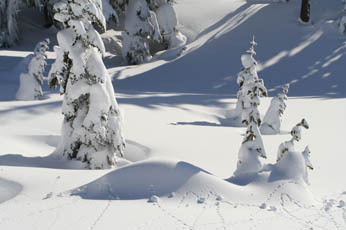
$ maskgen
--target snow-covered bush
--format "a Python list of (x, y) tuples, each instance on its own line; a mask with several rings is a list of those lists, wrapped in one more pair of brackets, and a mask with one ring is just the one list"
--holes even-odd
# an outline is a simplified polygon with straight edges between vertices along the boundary
[(54, 48), (57, 58), (51, 69), (49, 76), (49, 84), (52, 88), (60, 84), (60, 90), (64, 97), (62, 111), (64, 118), (62, 129), (62, 139), (60, 144), (55, 153), (60, 155), (69, 159), (76, 159), (87, 163), (89, 168), (94, 169), (98, 169), (109, 168), (115, 165), (115, 154), (123, 155), (123, 151), (125, 142), (122, 132), (122, 119), (120, 111), (114, 95), (114, 91), (110, 77), (103, 63), (102, 56), (105, 51), (104, 45), (98, 32), (94, 29), (93, 24), (97, 24), (99, 28), (105, 27), (105, 19), (102, 13), (102, 7), (101, 0), (62, 0), (54, 5), (55, 14), (54, 18), (66, 27), (56, 35), (59, 45)]
[(47, 55), (46, 54), (49, 48), (49, 39), (40, 42), (36, 45), (35, 49), (28, 66), (28, 72), (20, 74), (20, 86), (17, 92), (16, 97), (17, 100), (35, 100), (39, 99), (42, 95), (42, 90), (41, 85), (43, 84), (45, 67), (47, 63), (46, 62)]
[(269, 181), (280, 180), (294, 180), (298, 182), (304, 182), (309, 185), (308, 174), (308, 169), (313, 170), (313, 166), (310, 160), (310, 151), (307, 145), (303, 152), (297, 152), (291, 149), (292, 150), (287, 151), (280, 161), (275, 164), (271, 166), (271, 172), (269, 177)]
[(270, 171), (269, 181), (284, 180), (293, 180), (299, 183), (304, 182), (309, 185), (308, 174), (308, 169), (313, 169), (313, 166), (310, 160), (310, 151), (307, 145), (303, 152), (299, 152), (295, 150), (294, 142), (301, 140), (301, 128), (303, 127), (307, 129), (310, 128), (306, 120), (302, 118), (302, 121), (292, 128), (291, 134), (292, 136), (291, 140), (281, 143), (278, 149), (277, 158), (277, 162), (274, 164), (268, 164), (263, 167), (262, 171)]
[(129, 4), (126, 13), (125, 26), (125, 30), (123, 33), (123, 56), (126, 61), (130, 64), (139, 64), (146, 61), (150, 60), (151, 56), (149, 48), (149, 39), (151, 39), (159, 41), (161, 38), (159, 31), (159, 26), (154, 12), (150, 11), (148, 6), (145, 0), (129, 0)]
[[(239, 86), (239, 90), (237, 94), (237, 101), (236, 105), (235, 112), (232, 119), (244, 124), (244, 123), (248, 117), (249, 111), (252, 106), (251, 103), (257, 108), (260, 103), (259, 97), (267, 96), (267, 91), (264, 85), (263, 80), (259, 78), (257, 72), (256, 67), (257, 63), (253, 56), (257, 53), (254, 50), (254, 48), (257, 44), (253, 39), (250, 43), (251, 47), (246, 53), (241, 56), (241, 61), (244, 68), (238, 73), (237, 82)], [(255, 116), (260, 119), (259, 113)], [(259, 127), (261, 122), (259, 122), (258, 125)]]
[(285, 153), (289, 152), (293, 152), (295, 151), (294, 146), (294, 142), (296, 141), (300, 141), (301, 137), (301, 128), (304, 127), (305, 129), (309, 129), (309, 126), (306, 120), (305, 119), (301, 119), (303, 120), (300, 122), (292, 128), (291, 132), (291, 136), (292, 136), (291, 140), (281, 143), (278, 149), (277, 156), (277, 162), (281, 160)]
[(268, 135), (273, 134), (278, 134), (280, 133), (281, 123), (282, 119), (281, 118), (287, 106), (285, 102), (286, 99), (287, 101), (287, 96), (289, 85), (290, 84), (285, 84), (282, 89), (282, 93), (278, 93), (271, 101), (271, 103), (264, 117), (263, 122), (260, 128), (261, 133), (264, 134)]

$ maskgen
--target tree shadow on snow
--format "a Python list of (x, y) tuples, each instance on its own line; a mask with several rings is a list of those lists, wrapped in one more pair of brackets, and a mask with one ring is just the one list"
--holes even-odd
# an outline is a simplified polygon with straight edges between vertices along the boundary
[[(15, 106), (8, 109), (0, 110), (0, 115), (4, 115), (8, 113), (21, 111), (25, 111), (31, 114), (38, 115), (42, 113), (46, 113), (48, 111), (52, 111), (50, 110), (60, 108), (61, 104), (61, 101), (54, 101), (52, 102), (46, 102), (38, 104), (32, 104)], [(40, 102), (38, 101), (29, 101), (32, 102)]]
[(249, 174), (245, 174), (237, 176), (233, 176), (227, 179), (224, 180), (228, 182), (229, 182), (233, 184), (241, 186), (245, 186), (255, 181), (257, 181), (262, 177), (257, 173), (247, 173)]
[[(87, 168), (87, 164), (80, 161), (74, 160), (62, 159), (57, 153), (53, 153), (47, 156), (38, 157), (34, 157), (24, 156), (20, 154), (12, 154), (0, 155), (0, 166), (30, 167), (35, 168), (67, 169), (74, 170), (90, 170)], [(127, 140), (127, 148), (125, 149), (124, 158), (117, 158), (117, 167), (121, 167), (129, 164), (133, 162), (141, 161), (147, 159), (151, 155), (151, 151), (149, 148), (131, 140)], [(56, 148), (60, 140), (60, 136), (52, 136), (38, 135), (36, 136), (27, 136), (23, 137), (35, 141), (42, 142), (48, 145)]]
[(228, 103), (223, 100), (231, 98), (235, 96), (234, 95), (202, 94), (194, 94), (176, 93), (172, 94), (156, 93), (127, 92), (123, 92), (126, 93), (126, 97), (118, 97), (117, 100), (120, 104), (130, 104), (153, 109), (157, 108), (157, 106), (167, 106), (176, 107), (180, 105), (187, 104), (192, 105), (217, 106), (225, 108), (234, 103)]
[[(168, 92), (218, 94), (235, 94), (239, 88), (236, 82), (236, 76), (241, 68), (240, 56), (249, 48), (249, 42), (254, 34), (258, 43), (256, 47), (256, 58), (259, 63), (260, 77), (264, 79), (265, 84), (269, 92), (269, 96), (273, 96), (279, 91), (281, 86), (287, 83), (291, 84), (289, 96), (307, 96), (327, 98), (346, 98), (346, 78), (344, 78), (344, 64), (346, 60), (346, 46), (343, 35), (338, 32), (336, 24), (327, 24), (322, 12), (317, 11), (312, 15), (313, 25), (302, 25), (298, 21), (300, 3), (296, 1), (291, 1), (287, 3), (276, 3), (261, 1), (249, 1), (207, 29), (199, 35), (200, 40), (207, 39), (199, 44), (190, 43), (181, 57), (149, 70), (124, 79), (115, 80), (117, 88), (124, 90), (135, 90), (141, 92)], [(114, 78), (118, 78), (120, 73), (115, 73)], [(269, 3), (263, 5), (256, 3)]]
[(225, 118), (217, 117), (215, 118), (219, 121), (217, 122), (200, 121), (186, 122), (175, 122), (170, 124), (173, 125), (186, 125), (199, 126), (218, 127), (244, 127), (241, 125), (236, 121), (230, 118)]

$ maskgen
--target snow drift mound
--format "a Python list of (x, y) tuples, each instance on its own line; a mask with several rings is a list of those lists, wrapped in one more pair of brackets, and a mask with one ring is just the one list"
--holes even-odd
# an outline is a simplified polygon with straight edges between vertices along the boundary
[(163, 196), (175, 192), (181, 188), (190, 180), (197, 177), (207, 177), (208, 173), (190, 164), (183, 162), (176, 162), (164, 160), (150, 160), (134, 164), (115, 170), (108, 174), (86, 185), (72, 191), (72, 195), (78, 195), (86, 199), (122, 199), (126, 200), (139, 199), (144, 199), (148, 198), (152, 195)]
[(289, 180), (276, 181), (271, 183), (268, 180), (269, 173), (263, 173), (245, 187), (231, 183), (210, 174), (202, 169), (188, 163), (180, 161), (165, 160), (157, 159), (149, 159), (117, 169), (90, 183), (68, 192), (68, 194), (75, 196), (79, 196), (84, 199), (109, 200), (118, 199), (123, 200), (148, 199), (154, 195), (160, 197), (172, 197), (173, 193), (177, 197), (190, 195), (196, 198), (198, 202), (201, 200), (221, 200), (237, 204), (246, 204), (259, 207), (262, 203), (280, 205), (284, 197), (290, 197), (290, 200), (306, 204), (313, 204), (313, 197), (305, 185)]

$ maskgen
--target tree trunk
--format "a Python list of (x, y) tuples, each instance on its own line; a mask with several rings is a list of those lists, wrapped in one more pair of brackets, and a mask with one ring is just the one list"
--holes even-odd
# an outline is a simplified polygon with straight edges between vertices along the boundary
[(310, 0), (302, 0), (301, 10), (300, 17), (301, 20), (306, 23), (309, 22), (310, 18)]
[(52, 7), (53, 6), (49, 5), (49, 0), (45, 0), (44, 3), (44, 13), (45, 25), (43, 25), (47, 28), (48, 28), (53, 25), (53, 18), (52, 11)]

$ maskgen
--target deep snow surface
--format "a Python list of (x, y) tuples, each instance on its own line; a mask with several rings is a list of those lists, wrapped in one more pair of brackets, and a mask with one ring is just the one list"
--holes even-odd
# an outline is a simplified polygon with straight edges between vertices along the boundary
[[(117, 67), (120, 62), (116, 57), (109, 55), (105, 59), (113, 76), (119, 104), (125, 115), (125, 133), (127, 140), (126, 158), (118, 161), (120, 168), (109, 170), (84, 170), (80, 163), (61, 161), (49, 155), (57, 146), (60, 136), (62, 96), (45, 88), (45, 100), (23, 102), (14, 100), (19, 81), (19, 74), (25, 66), (25, 56), (31, 53), (37, 42), (49, 36), (54, 44), (55, 30), (37, 26), (32, 20), (39, 20), (33, 11), (29, 19), (21, 21), (23, 43), (9, 50), (0, 50), (0, 229), (108, 229), (113, 226), (119, 229), (328, 229), (346, 229), (346, 179), (344, 140), (346, 124), (346, 87), (345, 83), (346, 37), (338, 32), (336, 21), (340, 14), (341, 4), (339, 0), (312, 0), (312, 25), (302, 25), (298, 23), (300, 0), (292, 0), (288, 3), (276, 3), (272, 1), (217, 0), (212, 4), (207, 0), (179, 0), (175, 7), (180, 23), (180, 28), (188, 37), (189, 43), (184, 50), (174, 49), (156, 55), (152, 62), (134, 67), (125, 66)], [(236, 167), (237, 155), (245, 129), (232, 126), (227, 118), (236, 101), (235, 96), (237, 89), (235, 78), (241, 67), (240, 56), (248, 47), (253, 34), (258, 42), (256, 59), (260, 64), (260, 75), (269, 91), (269, 97), (275, 96), (277, 87), (291, 82), (281, 135), (262, 136), (268, 157), (265, 163), (275, 163), (278, 145), (290, 139), (290, 129), (304, 117), (309, 122), (310, 130), (304, 130), (302, 139), (296, 146), (296, 151), (302, 151), (309, 144), (314, 171), (309, 171), (310, 185), (306, 185), (300, 180), (282, 180), (268, 181), (269, 173), (265, 172), (257, 176), (236, 179), (231, 177)], [(261, 99), (260, 113), (264, 114), (272, 98)], [(49, 64), (54, 60), (54, 53), (48, 52)]]

